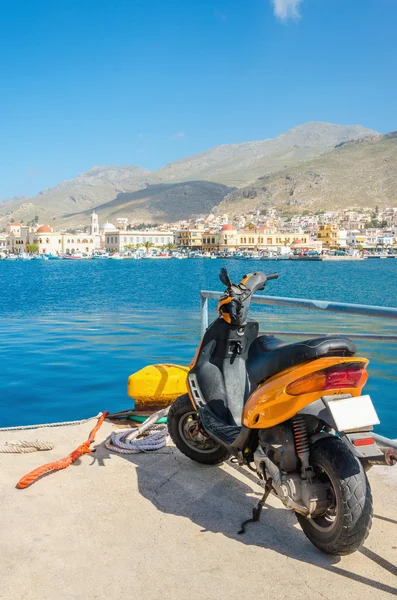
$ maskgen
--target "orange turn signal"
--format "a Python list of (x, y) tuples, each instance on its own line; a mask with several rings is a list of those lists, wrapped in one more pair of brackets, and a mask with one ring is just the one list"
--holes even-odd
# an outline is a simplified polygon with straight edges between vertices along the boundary
[(318, 371), (297, 380), (289, 385), (286, 390), (288, 394), (296, 396), (304, 394), (318, 391), (323, 390), (326, 382), (326, 375), (324, 371)]
[(338, 365), (319, 371), (317, 371), (297, 380), (289, 385), (286, 389), (287, 393), (295, 396), (304, 394), (329, 390), (349, 389), (356, 388), (361, 389), (365, 384), (368, 378), (368, 373), (362, 363), (354, 363), (353, 365), (349, 364), (345, 365)]

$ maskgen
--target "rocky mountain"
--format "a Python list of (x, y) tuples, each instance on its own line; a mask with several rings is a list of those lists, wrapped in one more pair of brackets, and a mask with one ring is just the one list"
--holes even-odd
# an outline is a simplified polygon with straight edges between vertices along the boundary
[(384, 135), (375, 135), (338, 144), (335, 149), (314, 159), (293, 167), (268, 175), (263, 175), (253, 183), (227, 195), (217, 208), (216, 212), (235, 215), (264, 209), (270, 206), (281, 208), (288, 212), (297, 212), (306, 209), (312, 210), (354, 207), (397, 206), (397, 132)]
[(27, 222), (37, 215), (40, 222), (58, 221), (65, 214), (85, 211), (93, 208), (98, 205), (114, 199), (119, 193), (134, 191), (145, 188), (148, 184), (148, 177), (152, 172), (139, 166), (107, 166), (103, 167), (95, 167), (73, 179), (63, 181), (56, 187), (41, 191), (37, 196), (30, 198), (16, 198), (0, 203), (0, 224), (12, 217), (17, 220), (23, 220)]
[[(227, 194), (232, 192), (234, 188), (216, 183), (201, 181), (190, 181), (185, 183), (166, 184), (162, 183), (147, 186), (144, 190), (126, 193), (119, 193), (115, 199), (109, 202), (99, 205), (95, 209), (99, 216), (100, 222), (110, 221), (114, 222), (117, 217), (128, 217), (140, 222), (151, 222), (156, 223), (171, 222), (182, 219), (208, 215), (223, 199)], [(72, 225), (77, 222), (88, 222), (91, 210), (67, 215), (62, 220), (63, 225)]]
[[(134, 221), (139, 221), (145, 215), (145, 220), (155, 222), (163, 213), (176, 219), (204, 213), (222, 199), (219, 195), (231, 193), (229, 187), (243, 187), (260, 177), (282, 169), (287, 169), (329, 151), (334, 146), (354, 138), (359, 139), (376, 133), (361, 126), (345, 126), (319, 122), (314, 122), (298, 126), (275, 138), (252, 142), (219, 146), (202, 153), (174, 162), (156, 171), (150, 171), (138, 166), (109, 166), (95, 167), (73, 179), (67, 180), (53, 188), (44, 190), (33, 198), (16, 198), (0, 203), (0, 226), (4, 226), (11, 218), (27, 222), (37, 216), (40, 222), (48, 222), (58, 225), (69, 223), (77, 226), (86, 222), (87, 212), (98, 206), (105, 216), (109, 210), (109, 215), (120, 211)], [(138, 193), (125, 199), (123, 194)], [(182, 201), (186, 192), (187, 204)], [(183, 187), (174, 184), (190, 184)], [(208, 197), (213, 192), (213, 201)], [(219, 187), (210, 187), (218, 183)], [(192, 211), (189, 216), (187, 208)]]
[(218, 182), (233, 186), (240, 187), (260, 176), (291, 166), (319, 155), (338, 144), (348, 140), (375, 134), (373, 130), (359, 126), (344, 126), (321, 122), (311, 122), (294, 128), (275, 138), (237, 144), (222, 145), (193, 156), (172, 163), (160, 169), (157, 173), (161, 179), (169, 181), (184, 181), (192, 179), (201, 179)]

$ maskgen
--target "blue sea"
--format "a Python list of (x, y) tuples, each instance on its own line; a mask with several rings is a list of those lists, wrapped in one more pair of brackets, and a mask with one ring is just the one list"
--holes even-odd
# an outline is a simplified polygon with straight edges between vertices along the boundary
[[(189, 260), (59, 261), (0, 261), (0, 426), (80, 419), (107, 409), (113, 412), (131, 407), (133, 403), (126, 391), (128, 375), (150, 363), (169, 362), (188, 364), (192, 358), (200, 337), (199, 289), (223, 290), (218, 278), (219, 268), (225, 264), (234, 280), (238, 281), (245, 272), (254, 270), (279, 271), (280, 279), (268, 283), (267, 294), (379, 305), (397, 307), (397, 260), (345, 262), (279, 262), (193, 259)], [(397, 335), (397, 322), (353, 316), (325, 315), (321, 312), (252, 305), (251, 317), (259, 319), (261, 331), (287, 331), (349, 333), (382, 333)], [(377, 430), (385, 435), (397, 437), (396, 384), (397, 343), (357, 342), (359, 354), (370, 358), (369, 380), (365, 389), (373, 398), (381, 420)], [(215, 315), (216, 301), (210, 302), (211, 316)]]

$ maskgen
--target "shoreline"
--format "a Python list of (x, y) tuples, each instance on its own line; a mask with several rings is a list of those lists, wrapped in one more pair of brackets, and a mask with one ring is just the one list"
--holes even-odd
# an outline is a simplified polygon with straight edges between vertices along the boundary
[[(160, 256), (152, 255), (140, 257), (134, 256), (117, 256), (116, 258), (111, 256), (106, 257), (105, 260), (117, 261), (122, 260), (158, 260), (156, 261), (184, 259), (193, 260), (230, 260), (256, 262), (278, 262), (282, 261), (299, 262), (345, 262), (371, 260), (396, 259), (397, 254), (391, 255), (377, 255), (357, 256), (313, 255), (270, 257), (261, 257), (222, 256), (218, 255), (210, 256)], [(97, 262), (104, 260), (104, 257), (97, 257), (93, 256), (70, 258), (72, 257), (51, 257), (43, 256), (32, 258), (20, 258), (17, 256), (0, 258), (0, 262), (25, 262), (48, 261), (52, 262), (67, 261), (90, 261), (94, 260)]]

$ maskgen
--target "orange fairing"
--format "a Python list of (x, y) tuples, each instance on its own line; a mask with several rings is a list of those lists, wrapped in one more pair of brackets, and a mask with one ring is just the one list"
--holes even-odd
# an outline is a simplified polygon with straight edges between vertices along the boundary
[[(243, 425), (249, 428), (270, 428), (291, 418), (299, 411), (312, 402), (324, 395), (347, 394), (354, 396), (359, 396), (367, 378), (366, 368), (369, 361), (364, 358), (338, 357), (324, 357), (285, 370), (270, 378), (262, 384), (251, 394), (244, 407), (242, 418)], [(343, 373), (343, 366), (349, 366), (358, 376), (339, 384), (341, 378), (326, 377), (323, 373), (329, 371), (338, 366)]]
[(221, 311), (222, 306), (228, 304), (232, 301), (232, 297), (231, 296), (227, 296), (226, 298), (220, 300), (218, 304), (218, 313), (220, 313), (223, 319), (229, 324), (231, 323), (231, 318), (230, 314)]
[(245, 285), (247, 283), (248, 279), (254, 275), (254, 273), (250, 273), (246, 275), (245, 275), (241, 282), (242, 285)]
[(223, 306), (231, 302), (232, 301), (232, 297), (231, 296), (227, 296), (219, 301), (218, 306), (218, 314), (220, 311), (222, 306)]

